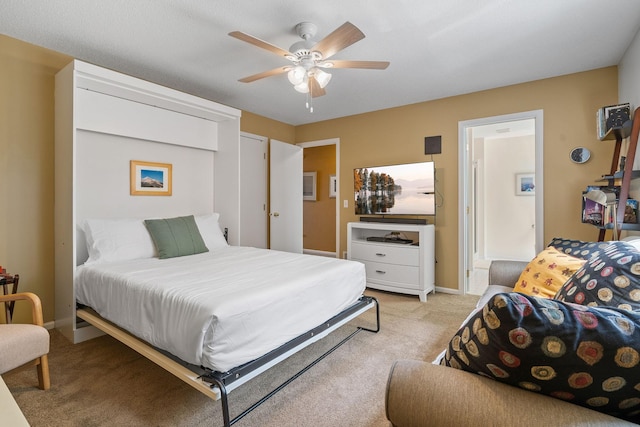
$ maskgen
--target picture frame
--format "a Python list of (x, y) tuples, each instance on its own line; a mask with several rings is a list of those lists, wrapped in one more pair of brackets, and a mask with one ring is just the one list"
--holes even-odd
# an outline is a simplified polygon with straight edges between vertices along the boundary
[(531, 196), (535, 195), (535, 174), (531, 173), (521, 173), (516, 175), (516, 195), (521, 196)]
[(336, 175), (330, 175), (329, 180), (329, 198), (336, 198), (337, 190), (337, 180)]
[(130, 195), (161, 196), (172, 196), (172, 164), (142, 161), (138, 160), (130, 160)]
[(303, 201), (316, 201), (316, 186), (317, 172), (303, 172)]

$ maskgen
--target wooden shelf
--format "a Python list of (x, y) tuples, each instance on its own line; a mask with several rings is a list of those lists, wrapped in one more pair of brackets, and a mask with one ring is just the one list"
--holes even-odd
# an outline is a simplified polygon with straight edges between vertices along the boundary
[[(640, 224), (636, 223), (620, 223), (619, 222), (618, 227), (619, 230), (640, 231)], [(613, 223), (611, 223), (604, 226), (595, 226), (598, 228), (602, 230), (612, 230), (613, 228)]]
[[(623, 171), (619, 171), (612, 175), (604, 175), (598, 180), (597, 181), (599, 182), (604, 181), (608, 181), (618, 179), (622, 179), (623, 177)], [(640, 178), (640, 170), (635, 170), (631, 171), (631, 179), (633, 179)]]
[[(599, 181), (608, 181), (609, 186), (620, 187), (617, 204), (617, 226), (618, 230), (627, 230), (640, 231), (640, 224), (634, 223), (624, 223), (624, 213), (627, 201), (629, 197), (629, 189), (632, 178), (640, 178), (640, 171), (634, 171), (633, 168), (640, 129), (640, 107), (634, 111), (633, 120), (627, 120), (622, 126), (610, 128), (601, 140), (615, 140), (616, 142), (612, 159), (611, 168), (609, 175), (604, 175)], [(630, 136), (630, 140), (626, 155), (627, 160), (623, 171), (616, 171), (620, 155), (622, 140)], [(600, 241), (604, 240), (606, 230), (614, 228), (613, 223), (602, 226), (595, 226), (600, 229), (598, 240)], [(618, 234), (614, 232), (614, 236)]]

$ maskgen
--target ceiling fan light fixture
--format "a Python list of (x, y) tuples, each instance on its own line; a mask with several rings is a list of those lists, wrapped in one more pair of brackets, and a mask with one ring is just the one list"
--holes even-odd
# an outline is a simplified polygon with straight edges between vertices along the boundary
[(321, 88), (325, 88), (331, 79), (332, 75), (318, 68), (314, 68), (313, 75)]
[(303, 83), (306, 75), (306, 70), (301, 66), (296, 66), (289, 71), (287, 75), (289, 80), (291, 84), (296, 85)]
[(297, 91), (301, 93), (308, 93), (309, 91), (309, 87), (308, 80), (294, 86), (294, 89)]

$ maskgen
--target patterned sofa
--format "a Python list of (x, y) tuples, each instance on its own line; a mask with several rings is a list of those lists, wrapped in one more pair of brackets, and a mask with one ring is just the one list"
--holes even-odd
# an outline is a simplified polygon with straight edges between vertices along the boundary
[[(493, 261), (489, 273), (489, 287), (438, 359), (432, 363), (409, 360), (396, 361), (389, 375), (386, 396), (387, 417), (395, 427), (467, 425), (518, 426), (609, 426), (634, 425), (640, 422), (640, 251), (627, 242), (584, 242), (555, 238), (546, 249), (529, 263), (512, 261)], [(572, 263), (576, 258), (583, 260), (567, 270), (565, 261)], [(551, 270), (558, 272), (556, 283), (546, 273)]]

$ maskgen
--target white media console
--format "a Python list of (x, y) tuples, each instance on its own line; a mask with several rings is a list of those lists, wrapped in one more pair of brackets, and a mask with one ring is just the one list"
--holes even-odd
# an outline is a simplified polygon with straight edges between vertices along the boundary
[(347, 247), (347, 257), (351, 260), (362, 262), (366, 266), (367, 286), (371, 288), (407, 294), (418, 295), (421, 302), (426, 302), (428, 293), (435, 291), (435, 266), (434, 225), (419, 225), (399, 223), (352, 222), (348, 224)]

